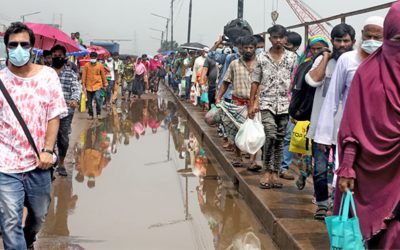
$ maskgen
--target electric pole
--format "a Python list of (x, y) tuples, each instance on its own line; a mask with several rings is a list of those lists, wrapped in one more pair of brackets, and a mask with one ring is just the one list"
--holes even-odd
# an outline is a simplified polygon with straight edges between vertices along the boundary
[(238, 0), (238, 18), (242, 19), (243, 17), (244, 0)]
[(173, 4), (174, 0), (171, 0), (171, 50), (173, 50), (174, 41), (173, 34), (174, 21), (173, 12)]
[(188, 26), (188, 30), (187, 43), (190, 43), (191, 33), (191, 26), (192, 10), (192, 0), (190, 0), (189, 5), (189, 11)]

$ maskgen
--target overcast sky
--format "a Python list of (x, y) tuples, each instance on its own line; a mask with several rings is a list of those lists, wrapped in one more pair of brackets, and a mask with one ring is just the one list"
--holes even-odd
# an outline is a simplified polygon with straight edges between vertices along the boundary
[[(15, 20), (21, 20), (20, 15), (40, 11), (37, 15), (27, 16), (25, 21), (45, 23), (60, 23), (60, 14), (62, 14), (62, 29), (68, 34), (75, 31), (80, 31), (82, 37), (86, 43), (93, 39), (129, 39), (133, 41), (121, 42), (121, 53), (137, 54), (145, 52), (151, 54), (159, 48), (160, 41), (155, 39), (161, 37), (161, 32), (150, 30), (152, 28), (163, 30), (166, 24), (165, 20), (151, 15), (153, 13), (168, 17), (170, 16), (170, 0), (68, 0), (0, 0), (1, 4), (0, 13), (0, 24), (6, 25)], [(225, 24), (237, 16), (237, 0), (193, 0), (192, 29), (192, 41), (202, 42), (207, 45), (212, 45), (222, 31)], [(285, 0), (245, 0), (244, 17), (250, 24), (256, 33), (264, 31), (272, 23), (270, 14), (274, 6), (280, 14), (277, 23), (285, 25), (297, 24), (299, 21)], [(373, 6), (388, 2), (390, 0), (302, 0), (321, 16), (325, 17), (341, 13)], [(174, 0), (174, 39), (179, 43), (186, 43), (187, 35), (189, 0)], [(365, 15), (349, 19), (348, 23), (354, 26), (358, 35), (364, 19), (369, 16)], [(372, 13), (374, 15), (385, 15), (387, 10)], [(295, 30), (302, 34), (303, 30)]]

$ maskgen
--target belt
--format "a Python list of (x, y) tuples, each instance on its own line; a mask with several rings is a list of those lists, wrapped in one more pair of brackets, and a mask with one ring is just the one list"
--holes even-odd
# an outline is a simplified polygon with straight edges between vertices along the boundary
[(240, 106), (249, 106), (250, 104), (250, 99), (245, 99), (237, 97), (233, 95), (232, 97), (233, 103), (234, 103)]

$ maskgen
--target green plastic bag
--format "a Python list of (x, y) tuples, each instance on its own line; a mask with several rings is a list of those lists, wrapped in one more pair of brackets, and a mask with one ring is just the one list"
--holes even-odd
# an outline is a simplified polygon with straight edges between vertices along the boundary
[(208, 104), (209, 103), (208, 94), (207, 92), (203, 92), (201, 95), (200, 102), (204, 104)]
[[(330, 241), (331, 247), (330, 249), (334, 250), (338, 249), (345, 250), (360, 250), (365, 249), (360, 228), (358, 217), (357, 218), (355, 205), (352, 193), (348, 190), (346, 194), (343, 194), (340, 209), (339, 215), (326, 217), (325, 220)], [(354, 216), (349, 219), (350, 203), (352, 208)]]
[(106, 90), (104, 89), (100, 89), (100, 93), (101, 97), (104, 97), (102, 98), (106, 97)]

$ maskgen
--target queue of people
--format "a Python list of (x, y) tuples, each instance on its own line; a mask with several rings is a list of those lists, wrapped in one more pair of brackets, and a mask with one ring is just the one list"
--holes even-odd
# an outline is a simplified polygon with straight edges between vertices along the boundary
[[(221, 121), (217, 126), (220, 136), (224, 138), (223, 149), (236, 154), (232, 159), (233, 167), (243, 167), (243, 152), (235, 144), (235, 138), (242, 123), (258, 115), (266, 136), (264, 147), (260, 152), (263, 164), (257, 164), (257, 155), (248, 155), (250, 162), (247, 166), (247, 171), (256, 172), (265, 169), (258, 184), (261, 189), (279, 189), (284, 186), (280, 179), (295, 180), (294, 176), (288, 171), (293, 159), (297, 159), (300, 172), (296, 185), (300, 191), (305, 188), (307, 177), (312, 176), (314, 193), (313, 201), (316, 205), (314, 219), (323, 220), (334, 212), (339, 213), (341, 193), (349, 189), (353, 190), (363, 238), (371, 248), (395, 249), (400, 247), (400, 199), (399, 192), (390, 192), (399, 186), (400, 176), (398, 165), (400, 159), (398, 121), (399, 77), (397, 70), (400, 58), (398, 52), (400, 31), (397, 24), (400, 8), (400, 3), (394, 3), (385, 20), (377, 15), (367, 18), (361, 30), (357, 31), (349, 24), (342, 23), (333, 27), (330, 39), (321, 35), (310, 37), (302, 54), (296, 53), (302, 42), (301, 36), (294, 32), (288, 32), (282, 25), (274, 25), (268, 31), (271, 47), (264, 49), (265, 42), (262, 36), (245, 34), (228, 45), (220, 38), (211, 49), (205, 48), (195, 52), (181, 51), (170, 55), (166, 64), (169, 84), (177, 95), (207, 111), (215, 104), (222, 110)], [(290, 150), (295, 127), (303, 121), (307, 122), (305, 137), (307, 150), (301, 153)], [(356, 42), (357, 32), (362, 36), (360, 42)]]

